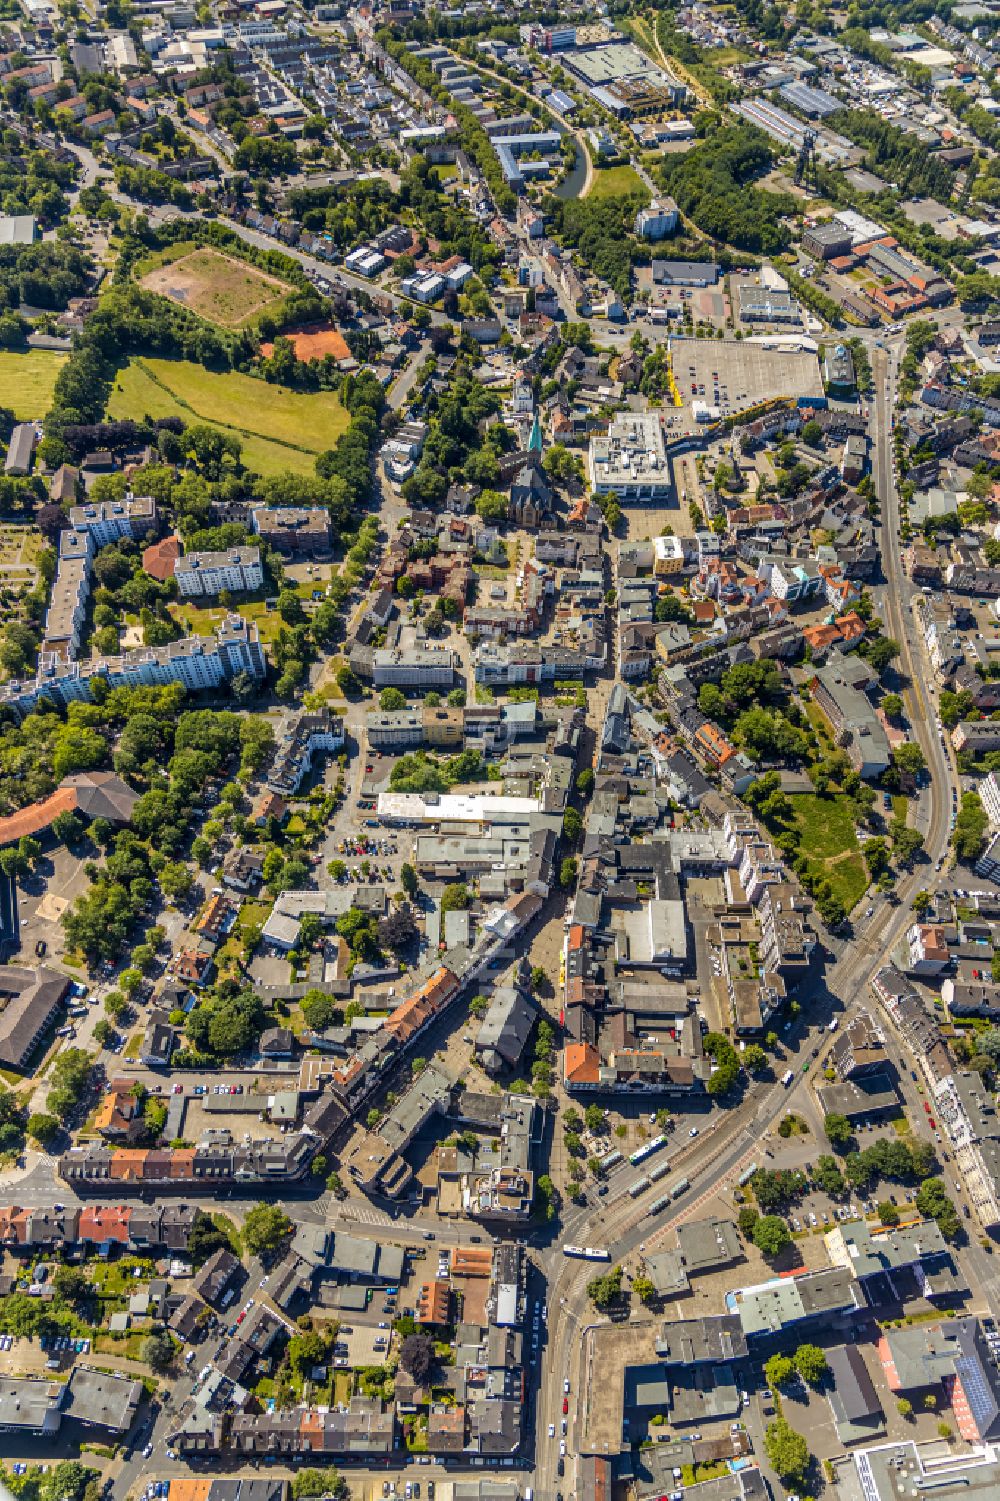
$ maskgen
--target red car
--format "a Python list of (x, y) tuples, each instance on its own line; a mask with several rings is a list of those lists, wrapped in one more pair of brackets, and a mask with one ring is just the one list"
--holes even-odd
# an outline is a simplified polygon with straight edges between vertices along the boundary
[(569, 1407), (568, 1398), (564, 1397), (562, 1409), (564, 1415), (568, 1415)]

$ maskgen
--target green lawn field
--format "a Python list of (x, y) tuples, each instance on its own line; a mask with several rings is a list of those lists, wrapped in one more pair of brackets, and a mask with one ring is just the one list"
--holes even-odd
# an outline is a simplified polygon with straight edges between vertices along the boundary
[(790, 796), (795, 822), (801, 834), (799, 850), (815, 873), (829, 880), (833, 891), (849, 913), (865, 893), (868, 883), (864, 862), (856, 838), (848, 799), (844, 797), (821, 797), (803, 793)]
[(303, 393), (268, 384), (237, 372), (216, 373), (191, 362), (144, 358), (133, 360), (118, 373), (108, 406), (108, 416), (115, 419), (178, 416), (189, 422), (203, 421), (235, 434), (242, 442), (244, 464), (264, 476), (287, 470), (300, 473), (313, 473), (315, 455), (333, 445), (349, 423), (349, 415), (333, 392)]
[(143, 287), (190, 309), (208, 321), (226, 328), (240, 328), (252, 323), (263, 311), (278, 309), (291, 290), (290, 284), (232, 255), (192, 242), (182, 242), (147, 257), (136, 269), (136, 276)]
[(628, 163), (604, 168), (596, 167), (590, 190), (586, 196), (589, 200), (616, 196), (635, 195), (648, 202), (651, 195), (633, 168)]
[(43, 418), (50, 408), (56, 379), (68, 356), (50, 351), (33, 350), (23, 353), (0, 350), (0, 407), (10, 409), (18, 421), (29, 421)]

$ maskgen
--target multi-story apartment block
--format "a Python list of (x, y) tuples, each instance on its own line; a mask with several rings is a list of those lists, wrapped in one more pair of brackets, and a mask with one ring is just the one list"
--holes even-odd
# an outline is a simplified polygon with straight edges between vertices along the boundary
[(156, 529), (158, 518), (155, 501), (150, 497), (129, 497), (121, 501), (107, 502), (89, 502), (72, 508), (70, 512), (70, 524), (73, 530), (85, 533), (90, 537), (95, 551), (125, 537), (140, 539)]
[(263, 572), (259, 547), (247, 547), (215, 552), (189, 553), (177, 559), (173, 570), (181, 597), (215, 596), (225, 591), (233, 594), (254, 592), (263, 586)]

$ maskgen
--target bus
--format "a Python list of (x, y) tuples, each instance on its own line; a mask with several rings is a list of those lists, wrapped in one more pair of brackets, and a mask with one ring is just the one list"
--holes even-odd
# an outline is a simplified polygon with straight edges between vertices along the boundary
[(690, 1186), (689, 1180), (682, 1178), (670, 1189), (670, 1197), (675, 1200), (683, 1194)]
[(630, 1164), (637, 1165), (666, 1145), (667, 1141), (666, 1135), (659, 1135), (635, 1150), (628, 1158)]
[(610, 1251), (603, 1249), (565, 1244), (562, 1249), (565, 1256), (598, 1261), (610, 1261)]
[(627, 1191), (630, 1197), (635, 1199), (650, 1186), (650, 1179), (647, 1177), (641, 1177), (631, 1184)]

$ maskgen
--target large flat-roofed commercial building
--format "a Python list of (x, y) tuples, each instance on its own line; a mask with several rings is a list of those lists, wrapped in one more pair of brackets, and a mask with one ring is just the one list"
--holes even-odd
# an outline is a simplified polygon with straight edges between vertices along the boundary
[(456, 654), (448, 648), (415, 647), (407, 650), (383, 648), (375, 651), (373, 661), (373, 682), (376, 690), (388, 686), (419, 689), (450, 688), (454, 682), (456, 671)]
[(650, 413), (622, 413), (613, 420), (606, 437), (596, 437), (591, 440), (589, 458), (591, 486), (596, 494), (614, 494), (623, 499), (668, 501), (673, 493), (672, 473), (666, 454), (663, 432), (658, 414)]
[(808, 1273), (790, 1279), (776, 1278), (766, 1283), (737, 1290), (726, 1295), (727, 1308), (738, 1315), (747, 1340), (779, 1336), (792, 1326), (815, 1319), (828, 1320), (834, 1315), (864, 1308), (864, 1302), (857, 1284), (850, 1272), (843, 1268), (836, 1268)]
[(915, 1443), (897, 1440), (877, 1447), (853, 1451), (853, 1463), (866, 1501), (909, 1501), (912, 1497), (933, 1496), (935, 1501), (993, 1501), (1000, 1493), (1000, 1459), (977, 1452), (966, 1451), (944, 1458), (935, 1450), (929, 1468), (925, 1468), (924, 1459)]
[(40, 237), (37, 221), (32, 215), (5, 215), (0, 217), (0, 245), (21, 246), (31, 244)]
[(801, 314), (798, 304), (788, 291), (740, 281), (737, 285), (740, 320), (747, 322), (775, 322), (801, 324)]
[(564, 65), (593, 91), (609, 86), (615, 87), (623, 82), (662, 92), (664, 107), (681, 103), (687, 94), (686, 85), (675, 74), (653, 60), (634, 43), (625, 41), (583, 50), (572, 50), (564, 54)]

